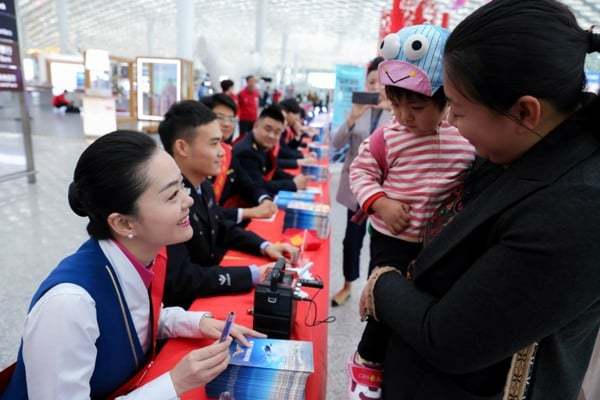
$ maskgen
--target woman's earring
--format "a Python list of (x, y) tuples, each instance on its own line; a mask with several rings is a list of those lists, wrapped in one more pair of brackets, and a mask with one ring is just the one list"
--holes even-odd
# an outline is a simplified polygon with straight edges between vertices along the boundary
[(130, 233), (126, 236), (130, 239), (133, 239), (134, 237), (133, 233)]

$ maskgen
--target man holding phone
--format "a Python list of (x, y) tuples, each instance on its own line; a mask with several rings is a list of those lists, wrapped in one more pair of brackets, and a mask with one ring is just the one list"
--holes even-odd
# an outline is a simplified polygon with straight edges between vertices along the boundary
[(360, 254), (366, 230), (366, 223), (358, 224), (351, 222), (351, 218), (358, 209), (358, 205), (350, 189), (349, 176), (349, 167), (356, 156), (360, 145), (375, 129), (390, 122), (392, 118), (391, 106), (385, 97), (383, 89), (379, 84), (377, 69), (383, 58), (377, 57), (369, 63), (367, 70), (366, 86), (364, 92), (354, 92), (352, 97), (353, 103), (352, 108), (344, 124), (342, 124), (332, 139), (332, 147), (337, 150), (349, 144), (349, 149), (343, 166), (336, 200), (347, 208), (347, 225), (343, 242), (343, 269), (345, 281), (343, 288), (332, 298), (332, 305), (337, 306), (346, 302), (351, 293), (351, 282), (359, 278)]

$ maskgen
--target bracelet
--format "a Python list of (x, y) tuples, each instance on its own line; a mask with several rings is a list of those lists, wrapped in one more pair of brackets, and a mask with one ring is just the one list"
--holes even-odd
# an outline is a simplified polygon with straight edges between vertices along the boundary
[(376, 314), (375, 302), (374, 295), (374, 291), (377, 280), (384, 274), (390, 272), (395, 272), (401, 274), (401, 273), (397, 268), (389, 266), (385, 266), (381, 267), (376, 267), (369, 278), (368, 299), (368, 304), (367, 306), (368, 310), (368, 314), (372, 316), (376, 321), (379, 321)]

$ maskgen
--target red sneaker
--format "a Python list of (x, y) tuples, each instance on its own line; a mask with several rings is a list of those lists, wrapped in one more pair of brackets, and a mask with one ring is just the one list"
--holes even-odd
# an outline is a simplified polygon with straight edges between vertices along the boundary
[(372, 368), (356, 363), (354, 354), (348, 361), (347, 365), (348, 383), (348, 400), (379, 400), (382, 396), (381, 386), (383, 379), (383, 369), (379, 368)]

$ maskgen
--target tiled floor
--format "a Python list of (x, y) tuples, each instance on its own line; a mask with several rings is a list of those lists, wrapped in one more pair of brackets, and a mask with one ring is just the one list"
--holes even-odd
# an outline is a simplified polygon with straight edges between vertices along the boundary
[[(37, 184), (30, 185), (23, 179), (0, 183), (0, 314), (4, 316), (0, 320), (0, 370), (15, 359), (23, 322), (31, 296), (41, 281), (60, 259), (72, 252), (85, 238), (85, 220), (74, 215), (69, 209), (66, 198), (67, 186), (70, 181), (77, 158), (89, 142), (81, 133), (81, 123), (78, 115), (58, 115), (48, 109), (33, 107), (34, 148), (37, 173)], [(328, 399), (343, 399), (345, 391), (345, 362), (355, 347), (362, 331), (362, 326), (357, 315), (357, 302), (364, 280), (354, 286), (350, 301), (345, 305), (330, 311), (337, 319), (329, 328)], [(331, 289), (336, 290), (342, 285), (341, 262), (341, 244), (345, 227), (345, 209), (336, 203), (332, 207), (332, 216)], [(339, 176), (339, 165), (332, 167), (331, 191), (334, 198)], [(15, 137), (0, 135), (0, 154)], [(4, 121), (0, 121), (0, 132), (15, 131)], [(366, 272), (368, 250), (363, 253), (363, 277)]]

